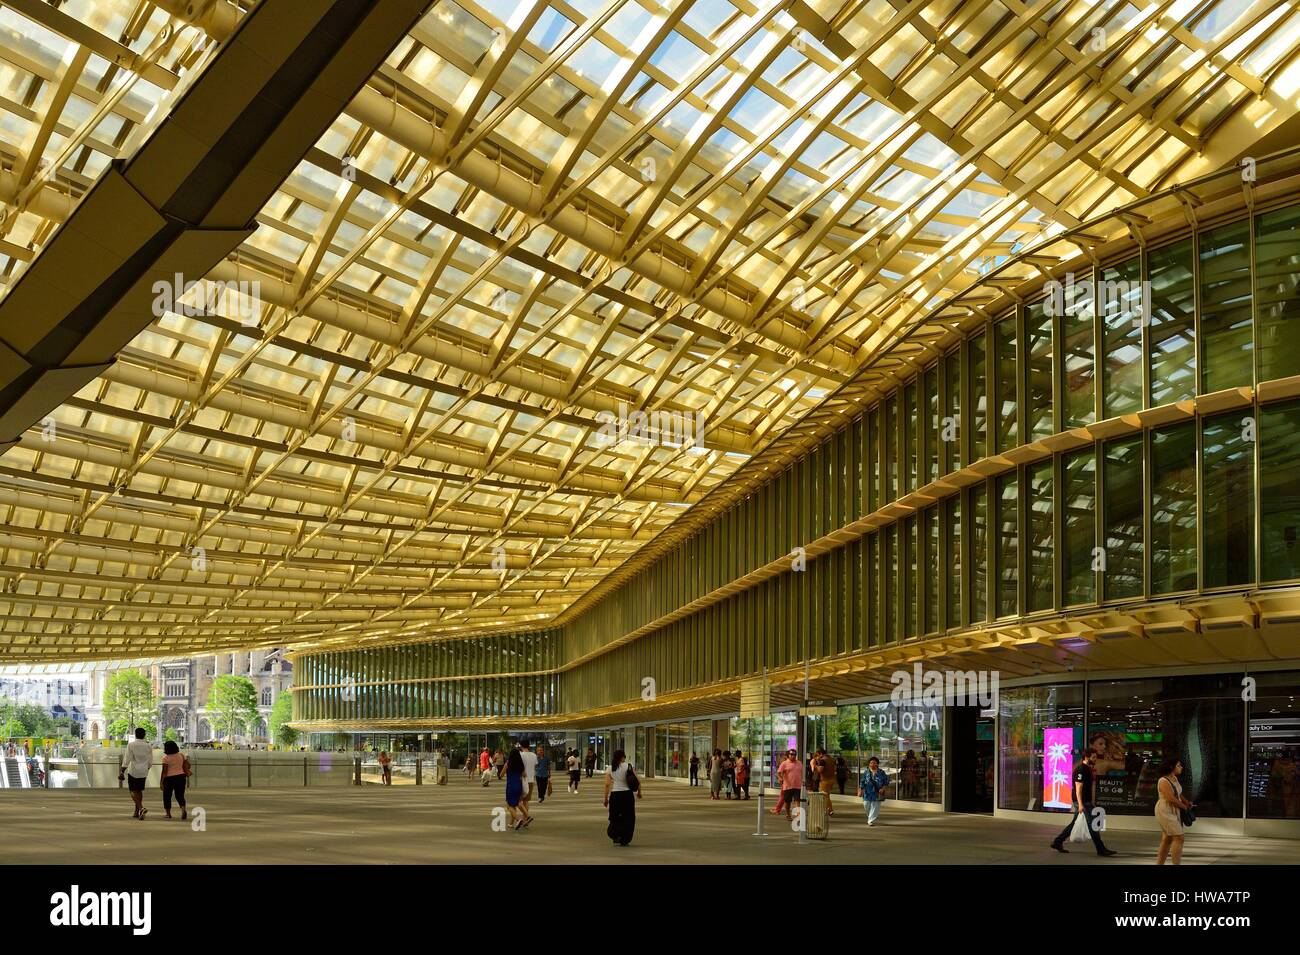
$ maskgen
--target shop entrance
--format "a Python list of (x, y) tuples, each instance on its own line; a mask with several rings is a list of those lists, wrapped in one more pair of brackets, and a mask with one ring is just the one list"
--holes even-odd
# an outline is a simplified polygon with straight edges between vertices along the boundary
[(949, 707), (949, 724), (951, 736), (948, 765), (949, 775), (950, 809), (955, 812), (992, 814), (994, 810), (994, 720), (992, 710), (983, 710), (976, 706)]

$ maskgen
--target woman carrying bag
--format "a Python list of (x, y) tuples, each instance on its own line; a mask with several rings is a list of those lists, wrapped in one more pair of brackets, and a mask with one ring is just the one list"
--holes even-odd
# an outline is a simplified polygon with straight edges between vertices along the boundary
[(607, 833), (616, 846), (627, 846), (631, 842), (635, 827), (635, 801), (642, 797), (641, 786), (631, 764), (627, 761), (625, 752), (620, 749), (613, 753), (610, 766), (606, 773), (604, 796), (604, 805), (609, 809), (609, 821)]
[(1174, 758), (1165, 762), (1157, 787), (1158, 797), (1154, 812), (1162, 833), (1157, 854), (1157, 865), (1163, 865), (1169, 855), (1173, 865), (1180, 865), (1185, 835), (1185, 828), (1194, 822), (1194, 804), (1183, 797), (1183, 789), (1177, 777), (1184, 771), (1181, 760)]

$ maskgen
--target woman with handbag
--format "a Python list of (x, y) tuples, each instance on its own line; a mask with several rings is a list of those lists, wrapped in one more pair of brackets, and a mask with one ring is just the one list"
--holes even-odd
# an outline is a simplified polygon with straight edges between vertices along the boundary
[(1157, 865), (1163, 865), (1168, 855), (1174, 865), (1180, 865), (1186, 826), (1190, 826), (1194, 820), (1193, 803), (1183, 797), (1183, 789), (1177, 777), (1183, 773), (1182, 761), (1175, 758), (1165, 761), (1158, 784), (1158, 797), (1155, 808), (1155, 816), (1161, 829), (1162, 835), (1157, 854)]
[(623, 750), (619, 749), (613, 753), (610, 766), (606, 773), (604, 796), (604, 805), (609, 809), (609, 821), (607, 833), (616, 846), (627, 846), (631, 842), (635, 827), (635, 800), (642, 797), (641, 786), (632, 766)]
[(165, 818), (172, 818), (171, 811), (172, 799), (175, 798), (181, 810), (181, 820), (188, 819), (185, 793), (187, 780), (192, 772), (188, 758), (180, 751), (177, 742), (169, 740), (164, 743), (163, 751), (161, 784), (165, 814)]

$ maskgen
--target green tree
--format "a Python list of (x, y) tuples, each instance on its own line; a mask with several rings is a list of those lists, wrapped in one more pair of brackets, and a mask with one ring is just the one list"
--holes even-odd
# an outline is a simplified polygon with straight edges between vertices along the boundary
[(0, 727), (0, 738), (18, 738), (27, 737), (31, 735), (27, 728), (21, 721), (11, 715)]
[(175, 728), (169, 727), (164, 731), (164, 739), (173, 742), (179, 742), (178, 735)]
[(300, 735), (298, 731), (289, 725), (292, 715), (292, 694), (283, 690), (276, 699), (271, 711), (269, 719), (269, 728), (271, 739), (278, 745), (290, 747), (296, 744)]
[(224, 730), (226, 738), (232, 742), (242, 727), (246, 735), (252, 735), (259, 720), (257, 691), (251, 680), (243, 676), (228, 674), (214, 680), (209, 693), (207, 708), (213, 719), (213, 732)]
[(157, 730), (156, 725), (159, 703), (150, 680), (141, 670), (124, 670), (111, 674), (105, 687), (103, 708), (109, 738), (124, 738), (133, 734), (137, 726), (145, 729), (147, 738), (155, 737)]
[(19, 705), (14, 709), (13, 717), (26, 726), (28, 730), (28, 735), (39, 737), (51, 737), (57, 735), (54, 720), (44, 708), (36, 704), (27, 703)]

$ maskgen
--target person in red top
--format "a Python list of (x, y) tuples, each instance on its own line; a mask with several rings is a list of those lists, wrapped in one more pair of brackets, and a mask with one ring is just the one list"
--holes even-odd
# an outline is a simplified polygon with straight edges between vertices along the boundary
[(479, 764), (481, 780), (484, 787), (488, 786), (491, 778), (492, 760), (491, 753), (486, 745), (479, 755)]
[[(735, 755), (735, 786), (737, 798), (749, 799), (749, 773), (750, 765), (748, 759), (738, 750)], [(744, 793), (743, 798), (740, 793)]]
[(785, 814), (787, 819), (791, 818), (791, 810), (799, 811), (801, 806), (801, 791), (803, 784), (803, 767), (798, 758), (795, 750), (789, 750), (786, 757), (778, 767), (777, 773), (782, 792), (782, 799), (786, 805)]

